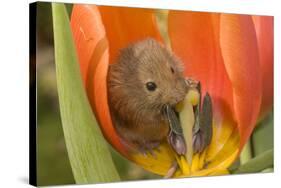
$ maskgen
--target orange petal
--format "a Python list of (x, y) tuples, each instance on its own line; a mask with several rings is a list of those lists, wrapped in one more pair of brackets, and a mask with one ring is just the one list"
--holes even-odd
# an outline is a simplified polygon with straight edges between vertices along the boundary
[(265, 115), (271, 110), (272, 110), (273, 100), (273, 17), (267, 16), (253, 16), (253, 19), (255, 27), (257, 37), (259, 53), (260, 62), (260, 66), (262, 75), (262, 98), (260, 114), (259, 116), (262, 118)]
[[(185, 75), (189, 77), (193, 77), (201, 82), (203, 96), (206, 91), (210, 92), (215, 108), (219, 109), (223, 106), (231, 111), (232, 101), (232, 87), (224, 66), (220, 52), (218, 33), (219, 27), (219, 14), (213, 13), (209, 13), (181, 11), (170, 11), (169, 16), (169, 33), (172, 48), (176, 55), (180, 57), (185, 66)], [(215, 111), (217, 114), (218, 110)]]
[(239, 130), (241, 139), (240, 146), (242, 147), (249, 137), (256, 123), (260, 108), (261, 100), (261, 79), (259, 59), (256, 34), (253, 22), (250, 16), (243, 15), (221, 14), (220, 25), (220, 41), (222, 54), (225, 66), (233, 87), (233, 98), (235, 115)]
[(85, 85), (90, 59), (95, 48), (99, 40), (105, 37), (105, 31), (102, 23), (101, 18), (96, 6), (92, 5), (74, 5), (73, 8), (71, 18), (71, 27), (78, 56), (81, 71), (83, 80)]
[(76, 48), (81, 71), (84, 84), (86, 88), (88, 97), (97, 119), (107, 140), (120, 152), (126, 156), (126, 151), (121, 143), (119, 138), (115, 131), (111, 121), (107, 99), (106, 75), (107, 75), (109, 55), (108, 52), (108, 45), (107, 40), (105, 36), (105, 31), (98, 8), (94, 5), (74, 5), (73, 7), (71, 19), (71, 27), (74, 41)]
[(227, 141), (227, 139), (220, 139), (227, 137), (232, 131), (235, 124), (232, 116), (233, 112), (232, 107), (233, 106), (232, 87), (226, 71), (220, 51), (219, 40), (219, 23), (220, 15), (215, 13), (192, 12), (184, 11), (170, 11), (169, 16), (169, 33), (172, 48), (176, 55), (180, 57), (185, 66), (185, 75), (189, 77), (193, 77), (201, 82), (203, 96), (206, 91), (208, 91), (212, 98), (214, 109), (214, 121), (216, 133), (213, 139), (218, 142), (212, 149), (212, 155), (215, 156)]
[(151, 37), (159, 41), (162, 41), (160, 34), (157, 28), (156, 20), (154, 14), (154, 10), (148, 9), (136, 8), (116, 7), (100, 6), (99, 8), (102, 18), (110, 48), (110, 63), (113, 63), (120, 49), (125, 47), (129, 44), (146, 38)]

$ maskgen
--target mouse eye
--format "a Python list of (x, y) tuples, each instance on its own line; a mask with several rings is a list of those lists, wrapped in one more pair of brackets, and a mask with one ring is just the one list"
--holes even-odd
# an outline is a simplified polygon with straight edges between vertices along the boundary
[(172, 67), (170, 68), (172, 73), (174, 74), (174, 69)]
[(148, 82), (147, 81), (146, 86), (149, 91), (154, 91), (157, 87), (155, 83), (153, 82)]

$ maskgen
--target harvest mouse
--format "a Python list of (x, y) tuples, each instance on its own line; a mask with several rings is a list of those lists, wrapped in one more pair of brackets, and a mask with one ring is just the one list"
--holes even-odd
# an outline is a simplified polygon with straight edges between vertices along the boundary
[(186, 154), (186, 147), (178, 117), (174, 109), (176, 104), (183, 100), (187, 92), (188, 88), (186, 81), (183, 75), (183, 69), (180, 62), (174, 54), (154, 39), (149, 38), (144, 40), (134, 43), (121, 50), (115, 63), (109, 66), (108, 81), (109, 105), (113, 123), (117, 132), (124, 141), (134, 146), (141, 152), (151, 151), (159, 145), (164, 139), (168, 139), (169, 143), (176, 152), (181, 155)]

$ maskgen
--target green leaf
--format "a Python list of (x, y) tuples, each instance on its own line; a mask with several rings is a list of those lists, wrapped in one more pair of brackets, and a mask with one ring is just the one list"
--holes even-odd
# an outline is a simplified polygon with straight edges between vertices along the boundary
[(237, 174), (246, 173), (252, 173), (259, 172), (268, 168), (272, 168), (273, 166), (273, 149), (271, 149), (261, 154), (254, 158), (253, 158), (244, 164), (239, 167), (238, 168), (238, 169), (232, 171), (231, 173)]
[(273, 136), (274, 138), (273, 132), (274, 134), (273, 127), (273, 112), (272, 112), (263, 120), (257, 125), (255, 129), (251, 138), (252, 143), (253, 155), (256, 156), (257, 156), (265, 151), (266, 151), (273, 148)]
[(89, 105), (81, 79), (80, 73), (69, 23), (69, 19), (64, 4), (57, 3), (53, 3), (52, 6), (54, 33), (56, 72), (61, 116), (64, 134), (69, 158), (76, 183), (112, 182), (120, 180), (119, 176), (116, 170), (107, 144), (103, 137), (96, 120)]
[(252, 152), (252, 143), (250, 138), (249, 140), (244, 146), (240, 155), (240, 162), (242, 165), (249, 161), (253, 156), (251, 155), (253, 155)]

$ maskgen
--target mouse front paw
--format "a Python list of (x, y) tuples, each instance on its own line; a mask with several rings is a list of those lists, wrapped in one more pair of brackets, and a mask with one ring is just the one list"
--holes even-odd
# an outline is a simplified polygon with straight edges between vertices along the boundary
[(160, 141), (150, 141), (152, 142), (147, 142), (140, 144), (139, 143), (139, 147), (138, 151), (145, 156), (151, 155), (152, 156), (155, 158), (156, 158), (156, 152), (159, 151)]

